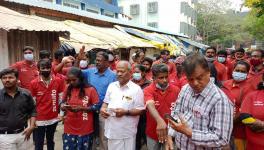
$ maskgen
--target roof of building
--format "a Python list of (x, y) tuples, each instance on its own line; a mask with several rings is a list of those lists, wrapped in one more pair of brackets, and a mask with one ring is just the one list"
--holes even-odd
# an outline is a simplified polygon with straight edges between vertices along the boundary
[(37, 31), (48, 31), (63, 32), (68, 30), (64, 28), (62, 26), (64, 25), (63, 22), (59, 21), (55, 21), (51, 20), (36, 16), (31, 15), (27, 15), (19, 13), (2, 6), (0, 6), (0, 19), (5, 21), (0, 21), (0, 28), (9, 31), (7, 30), (16, 29), (20, 30)]
[(200, 43), (199, 43), (190, 39), (179, 37), (179, 39), (185, 42), (190, 44), (191, 45), (192, 45), (201, 49), (204, 49), (210, 46)]
[(73, 14), (85, 17), (103, 21), (108, 22), (115, 24), (126, 26), (148, 31), (160, 33), (177, 36), (184, 37), (188, 37), (186, 36), (181, 34), (175, 33), (170, 32), (161, 30), (143, 25), (134, 23), (130, 21), (124, 21), (119, 19), (113, 18), (98, 14), (93, 13), (78, 9), (67, 7), (61, 5), (55, 4), (49, 2), (36, 0), (6, 0), (4, 1), (14, 2), (20, 4), (28, 5), (30, 6), (48, 9), (54, 10), (71, 14)]

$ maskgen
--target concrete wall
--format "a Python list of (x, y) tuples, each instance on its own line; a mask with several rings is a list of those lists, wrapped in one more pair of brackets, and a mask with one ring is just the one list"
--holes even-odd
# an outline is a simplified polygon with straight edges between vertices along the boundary
[[(180, 33), (180, 22), (184, 22), (193, 26), (196, 26), (192, 23), (191, 22), (191, 18), (181, 13), (181, 2), (186, 2), (188, 3), (190, 7), (194, 8), (194, 3), (193, 5), (192, 0), (118, 0), (118, 3), (119, 7), (123, 7), (123, 13), (127, 15), (132, 17), (132, 18), (131, 22), (144, 25), (148, 25), (148, 23), (153, 22), (157, 22), (158, 24), (158, 29), (174, 33)], [(156, 13), (148, 13), (148, 3), (150, 2), (158, 2), (158, 12)], [(140, 6), (140, 10), (139, 15), (131, 15), (130, 12), (130, 6), (134, 4), (138, 4)]]
[[(0, 29), (0, 70), (1, 70), (8, 67), (9, 66), (9, 62), (8, 57), (9, 59), (8, 48), (7, 35), (7, 31)], [(1, 81), (0, 88), (4, 87), (2, 85), (2, 83)]]

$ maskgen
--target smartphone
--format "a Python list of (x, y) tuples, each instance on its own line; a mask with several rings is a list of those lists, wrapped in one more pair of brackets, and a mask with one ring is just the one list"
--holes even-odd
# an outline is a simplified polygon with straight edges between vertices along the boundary
[(66, 108), (71, 108), (73, 106), (66, 104), (63, 106)]
[(116, 112), (115, 114), (114, 109), (110, 108), (106, 108), (108, 109), (106, 110), (108, 114), (109, 112), (110, 116), (115, 117), (116, 116)]
[(180, 123), (180, 120), (178, 119), (176, 119), (169, 114), (167, 112), (164, 116), (165, 119), (169, 119), (177, 123)]

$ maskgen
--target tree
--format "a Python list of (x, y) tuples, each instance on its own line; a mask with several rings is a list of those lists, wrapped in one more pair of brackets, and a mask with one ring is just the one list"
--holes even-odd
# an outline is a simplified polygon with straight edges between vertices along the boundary
[(253, 35), (255, 39), (260, 40), (264, 40), (264, 5), (264, 0), (246, 0), (245, 3), (246, 6), (250, 8), (251, 8), (251, 10), (249, 14), (245, 20), (245, 28)]
[(245, 2), (245, 6), (249, 7), (250, 8), (254, 9), (255, 13), (257, 17), (260, 17), (264, 15), (264, 0), (246, 0)]
[(245, 15), (242, 15), (242, 14), (232, 10), (229, 8), (230, 4), (229, 1), (225, 0), (202, 0), (197, 6), (198, 17), (197, 24), (198, 33), (202, 38), (204, 43), (208, 44), (209, 45), (214, 45), (216, 46), (221, 45), (221, 47), (232, 47), (234, 43), (238, 42), (242, 43), (245, 41), (250, 41), (252, 38), (250, 34), (245, 29), (242, 25), (244, 22)]
[(245, 29), (251, 33), (254, 37), (255, 39), (260, 40), (264, 40), (264, 15), (257, 17), (256, 16), (257, 12), (258, 14), (257, 10), (253, 9), (250, 14), (249, 14), (245, 20), (244, 25)]

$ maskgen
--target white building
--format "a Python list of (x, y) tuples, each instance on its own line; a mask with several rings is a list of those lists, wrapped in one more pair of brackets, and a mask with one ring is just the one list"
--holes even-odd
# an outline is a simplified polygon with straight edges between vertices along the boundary
[(191, 38), (195, 38), (196, 32), (196, 25), (197, 15), (194, 9), (194, 5), (198, 0), (118, 0), (118, 4), (121, 12), (131, 17), (131, 21), (134, 23), (150, 26), (162, 30), (174, 33), (180, 33), (188, 36)]

